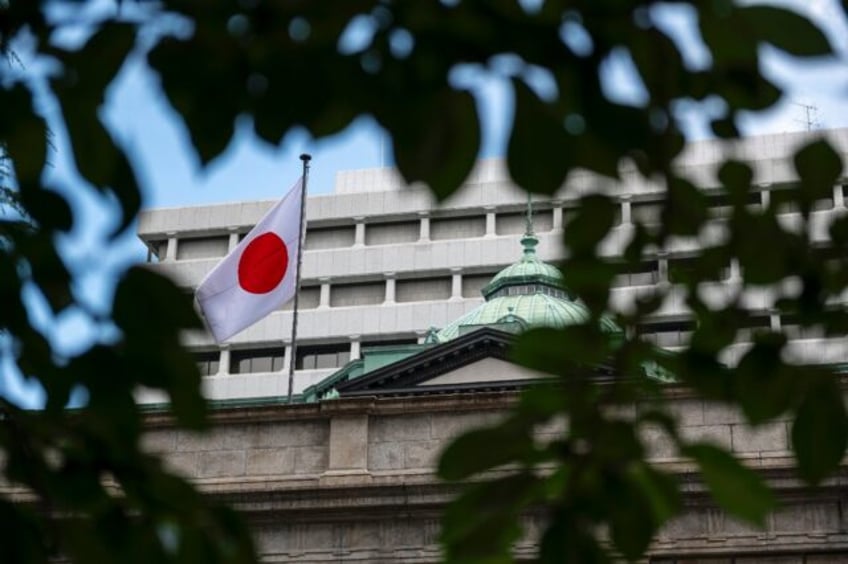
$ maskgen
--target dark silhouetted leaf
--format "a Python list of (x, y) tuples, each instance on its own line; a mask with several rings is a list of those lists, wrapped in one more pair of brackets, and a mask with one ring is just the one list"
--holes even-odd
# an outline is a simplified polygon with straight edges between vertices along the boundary
[(694, 459), (699, 466), (704, 480), (717, 503), (730, 514), (761, 527), (764, 525), (766, 516), (775, 506), (773, 495), (764, 482), (754, 471), (744, 466), (729, 453), (721, 448), (705, 443), (687, 445), (682, 450), (685, 455)]
[(443, 479), (453, 481), (465, 479), (483, 471), (513, 462), (524, 460), (530, 457), (535, 451), (530, 433), (531, 428), (506, 422), (495, 427), (472, 430), (460, 436), (449, 445), (442, 454), (438, 466), (438, 473)]
[(822, 31), (807, 18), (790, 9), (761, 5), (740, 7), (748, 24), (756, 35), (757, 39), (770, 43), (780, 49), (797, 56), (817, 56), (828, 55), (832, 53), (832, 49), (828, 40)]
[(398, 169), (408, 182), (422, 181), (426, 183), (438, 198), (443, 199), (454, 193), (468, 176), (477, 158), (480, 144), (480, 129), (474, 100), (470, 93), (445, 89), (431, 94), (427, 99), (408, 100), (407, 115), (405, 121), (386, 124), (393, 133), (394, 151)]
[(811, 384), (797, 412), (791, 435), (793, 448), (797, 457), (798, 471), (802, 478), (812, 484), (816, 484), (835, 471), (843, 457), (848, 441), (848, 424), (840, 387), (834, 378), (818, 376)]

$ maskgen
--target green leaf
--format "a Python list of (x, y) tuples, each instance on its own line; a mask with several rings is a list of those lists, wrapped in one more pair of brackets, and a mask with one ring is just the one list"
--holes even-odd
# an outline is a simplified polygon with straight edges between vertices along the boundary
[(107, 88), (113, 81), (129, 55), (135, 43), (135, 27), (127, 24), (108, 22), (101, 26), (79, 51), (67, 51), (55, 48), (51, 51), (64, 65), (63, 72), (51, 80), (51, 85), (61, 105), (77, 168), (82, 175), (98, 189), (113, 191), (121, 206), (122, 218), (115, 230), (115, 234), (120, 233), (132, 223), (141, 205), (140, 191), (134, 172), (121, 148), (117, 146), (111, 134), (105, 127), (100, 117), (100, 112), (105, 100)]
[(51, 234), (45, 231), (36, 233), (24, 240), (19, 242), (18, 247), (23, 254), (29, 265), (32, 279), (36, 284), (47, 300), (54, 312), (62, 311), (74, 301), (70, 288), (71, 276), (57, 250)]
[(560, 111), (553, 105), (540, 100), (533, 91), (520, 80), (513, 80), (515, 92), (515, 118), (508, 149), (507, 158), (510, 174), (517, 185), (528, 191), (548, 194), (552, 194), (562, 186), (573, 160), (572, 141), (567, 134), (562, 122), (563, 118)]
[(821, 139), (807, 145), (796, 152), (794, 158), (794, 164), (802, 183), (803, 194), (808, 201), (820, 198), (832, 198), (832, 188), (837, 182), (843, 172), (843, 164), (840, 154), (825, 140)]
[(717, 175), (719, 180), (726, 189), (732, 194), (745, 193), (751, 188), (753, 179), (753, 171), (749, 165), (739, 161), (733, 160), (726, 160), (720, 167)]
[(392, 133), (394, 152), (398, 169), (408, 182), (424, 181), (440, 201), (453, 194), (468, 177), (475, 163), (480, 147), (480, 127), (474, 99), (470, 93), (445, 88), (426, 97), (407, 100), (406, 119), (398, 119), (385, 124)]
[(180, 329), (201, 329), (202, 324), (192, 305), (192, 301), (172, 280), (149, 269), (141, 267), (132, 267), (124, 275), (119, 283), (115, 294), (113, 315), (115, 321), (123, 331), (137, 334), (154, 336), (161, 330), (175, 335)]
[(663, 207), (661, 216), (663, 233), (670, 235), (686, 235), (693, 236), (698, 234), (707, 217), (708, 202), (702, 191), (698, 189), (690, 182), (682, 178), (674, 177), (668, 180), (668, 188), (665, 205)]
[(703, 39), (712, 54), (715, 68), (724, 68), (755, 69), (757, 58), (757, 45), (745, 18), (740, 17), (739, 9), (732, 6), (730, 2), (713, 2), (699, 4), (699, 23)]
[(804, 16), (794, 11), (788, 9), (762, 5), (740, 7), (739, 11), (743, 14), (749, 26), (753, 29), (755, 36), (758, 40), (767, 42), (790, 54), (801, 57), (821, 56), (833, 54), (833, 50), (827, 38), (820, 28)]
[(607, 480), (603, 491), (608, 501), (610, 525), (610, 535), (616, 549), (629, 560), (635, 560), (643, 556), (657, 530), (657, 524), (653, 518), (651, 502), (642, 490), (629, 480), (617, 480)]
[(745, 354), (736, 367), (734, 382), (736, 396), (749, 422), (755, 424), (764, 422), (783, 414), (796, 403), (805, 380), (803, 371), (784, 364), (780, 359), (785, 342), (785, 336), (769, 334), (757, 337), (756, 342)]
[(446, 549), (446, 563), (481, 563), (512, 562), (510, 555), (513, 543), (520, 537), (522, 530), (518, 518), (522, 511), (543, 492), (542, 480), (530, 473), (524, 472), (473, 485), (464, 491), (459, 498), (449, 505), (443, 517), (441, 539)]
[(613, 561), (603, 548), (598, 540), (585, 524), (575, 517), (579, 516), (566, 508), (556, 513), (542, 536), (540, 549), (539, 562), (546, 564), (607, 564)]
[(7, 90), (0, 88), (0, 103), (4, 109), (0, 114), (0, 157), (5, 151), (10, 158), (16, 178), (22, 188), (34, 187), (39, 185), (47, 154), (47, 128), (44, 119), (35, 113), (32, 103), (32, 92), (25, 86), (19, 83)]
[(73, 225), (73, 215), (70, 206), (63, 196), (51, 191), (43, 189), (29, 189), (21, 192), (21, 200), (28, 213), (37, 223), (40, 229), (49, 230), (69, 231)]
[(577, 373), (578, 369), (590, 367), (607, 360), (610, 350), (609, 334), (588, 326), (573, 326), (560, 329), (546, 328), (537, 328), (529, 330), (519, 336), (512, 350), (512, 357), (522, 365), (544, 373), (567, 377), (583, 375)]
[(533, 455), (536, 451), (531, 434), (532, 427), (512, 423), (512, 421), (507, 421), (494, 427), (472, 430), (458, 437), (443, 451), (438, 464), (438, 473), (441, 478), (451, 481), (463, 480), (481, 472), (514, 462), (524, 460)]
[(694, 459), (700, 467), (701, 473), (716, 502), (730, 514), (761, 527), (765, 525), (765, 517), (776, 505), (773, 495), (761, 477), (754, 471), (744, 466), (728, 452), (711, 444), (701, 443), (688, 445), (682, 448), (683, 454)]
[(564, 232), (564, 243), (575, 253), (581, 254), (592, 252), (609, 233), (615, 224), (617, 208), (616, 204), (608, 197), (596, 194), (582, 198), (575, 217), (568, 224)]
[[(188, 40), (171, 36), (160, 41), (148, 54), (148, 62), (151, 68), (158, 72), (164, 92), (174, 109), (179, 113), (191, 137), (192, 145), (202, 164), (207, 165), (226, 150), (235, 132), (235, 121), (240, 111), (249, 72), (232, 37), (226, 31), (226, 18), (219, 29), (212, 25), (203, 26)], [(195, 64), (201, 60), (206, 60), (204, 65)], [(287, 106), (287, 102), (277, 100), (283, 106)]]
[(633, 482), (636, 487), (640, 488), (648, 501), (656, 529), (660, 526), (679, 513), (682, 507), (682, 498), (680, 494), (678, 483), (676, 478), (670, 474), (660, 471), (646, 464), (635, 464), (628, 467), (627, 475)]
[(792, 443), (798, 461), (798, 474), (810, 484), (817, 484), (837, 469), (844, 455), (848, 439), (848, 424), (840, 386), (834, 377), (819, 377), (811, 383), (810, 387), (798, 409), (791, 433)]

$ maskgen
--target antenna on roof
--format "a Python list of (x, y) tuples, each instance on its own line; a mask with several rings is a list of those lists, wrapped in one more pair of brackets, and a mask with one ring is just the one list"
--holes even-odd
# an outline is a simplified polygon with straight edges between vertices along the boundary
[(804, 118), (793, 120), (804, 125), (807, 131), (811, 131), (820, 128), (821, 124), (818, 118), (818, 107), (813, 104), (808, 104), (796, 102), (792, 103), (804, 110)]

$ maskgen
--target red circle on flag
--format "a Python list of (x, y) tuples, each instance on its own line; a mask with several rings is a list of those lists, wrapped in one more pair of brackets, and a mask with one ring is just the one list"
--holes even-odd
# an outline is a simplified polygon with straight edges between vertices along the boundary
[(274, 233), (266, 232), (252, 239), (242, 253), (238, 265), (238, 280), (242, 289), (253, 294), (265, 294), (275, 289), (283, 279), (288, 266), (288, 252), (285, 244), (279, 236)]

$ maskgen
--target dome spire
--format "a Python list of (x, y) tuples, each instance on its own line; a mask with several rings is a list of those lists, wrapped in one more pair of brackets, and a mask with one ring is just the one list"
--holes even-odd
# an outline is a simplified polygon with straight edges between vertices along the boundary
[(535, 258), (535, 248), (538, 243), (538, 239), (535, 235), (533, 223), (532, 192), (527, 191), (527, 200), (525, 224), (525, 233), (521, 240), (525, 260), (530, 260)]

